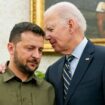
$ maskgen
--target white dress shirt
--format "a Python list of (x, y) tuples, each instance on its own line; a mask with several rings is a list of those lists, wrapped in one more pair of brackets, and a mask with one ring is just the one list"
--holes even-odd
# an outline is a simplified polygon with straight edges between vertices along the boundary
[(70, 68), (72, 76), (73, 76), (79, 61), (85, 47), (88, 41), (86, 38), (87, 37), (85, 37), (80, 44), (76, 47), (72, 53), (72, 54), (74, 57), (75, 58), (71, 61), (70, 65)]

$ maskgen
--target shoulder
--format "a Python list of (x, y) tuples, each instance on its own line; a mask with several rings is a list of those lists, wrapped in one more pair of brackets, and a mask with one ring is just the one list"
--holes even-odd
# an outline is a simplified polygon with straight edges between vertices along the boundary
[(60, 64), (64, 63), (65, 57), (64, 56), (60, 58), (51, 65), (48, 67), (58, 67)]
[[(46, 80), (39, 78), (37, 78), (37, 82), (38, 84), (37, 85), (38, 93), (42, 95), (43, 96), (43, 100), (50, 102), (46, 105), (52, 104), (50, 105), (54, 105), (55, 101), (55, 92), (54, 88), (52, 84), (47, 82)], [(43, 104), (44, 104), (44, 103), (43, 102)]]
[(3, 82), (3, 78), (5, 74), (6, 73), (0, 73), (0, 83)]
[(45, 95), (46, 94), (50, 97), (54, 98), (55, 96), (55, 91), (53, 85), (45, 80), (46, 79), (37, 78), (37, 83), (38, 91), (39, 89), (41, 93)]
[(104, 54), (105, 56), (105, 46), (97, 45), (96, 45), (89, 41), (86, 46), (85, 51), (87, 51), (91, 53), (95, 53), (96, 55), (96, 53), (100, 54)]
[(95, 48), (94, 52), (96, 53), (93, 53), (97, 56), (101, 56), (99, 57), (105, 58), (105, 46), (95, 45), (94, 44)]
[(47, 75), (48, 77), (49, 75), (49, 79), (51, 77), (55, 78), (55, 75), (57, 75), (59, 71), (60, 70), (61, 70), (64, 63), (65, 58), (63, 57), (62, 57), (59, 59), (47, 68), (45, 75), (45, 79)]
[(105, 47), (103, 46), (95, 46), (95, 51), (94, 56), (97, 60), (101, 62), (105, 62)]
[(1, 74), (0, 75), (0, 91), (5, 87), (4, 83), (5, 85), (5, 80), (4, 76), (5, 78), (5, 73)]
[(46, 90), (47, 89), (54, 90), (54, 88), (52, 84), (48, 82), (44, 79), (42, 78), (38, 78), (37, 76), (36, 82), (37, 80), (37, 84), (40, 89), (45, 89)]
[(99, 51), (97, 52), (102, 52), (103, 53), (104, 52), (105, 54), (105, 46), (95, 45), (95, 49)]
[(93, 55), (94, 60), (99, 62), (104, 63), (105, 61), (105, 46), (97, 45), (92, 44), (94, 43), (89, 42), (86, 47), (85, 51), (84, 52), (86, 55), (87, 51), (92, 57)]

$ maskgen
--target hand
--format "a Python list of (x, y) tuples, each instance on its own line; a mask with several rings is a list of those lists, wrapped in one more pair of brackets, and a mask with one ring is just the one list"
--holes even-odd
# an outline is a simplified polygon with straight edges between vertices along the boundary
[(0, 64), (0, 74), (4, 73), (5, 71), (5, 64)]

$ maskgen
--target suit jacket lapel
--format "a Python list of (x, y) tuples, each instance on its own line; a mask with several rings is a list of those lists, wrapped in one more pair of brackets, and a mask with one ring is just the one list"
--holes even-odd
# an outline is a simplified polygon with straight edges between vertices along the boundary
[(85, 49), (84, 50), (79, 62), (74, 75), (72, 79), (70, 87), (68, 91), (67, 100), (66, 98), (65, 105), (67, 104), (67, 103), (71, 98), (79, 84), (81, 80), (85, 74), (88, 69), (89, 65), (91, 62), (93, 57), (94, 47), (89, 41)]

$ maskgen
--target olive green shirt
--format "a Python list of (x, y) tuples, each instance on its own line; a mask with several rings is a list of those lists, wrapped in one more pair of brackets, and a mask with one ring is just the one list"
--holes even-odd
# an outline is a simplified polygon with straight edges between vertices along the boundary
[(4, 74), (0, 74), (0, 105), (54, 105), (55, 101), (54, 103), (55, 98), (54, 89), (51, 84), (50, 84), (43, 79), (40, 79), (38, 78), (34, 75), (31, 76), (27, 81), (23, 82), (18, 78), (8, 69)]

